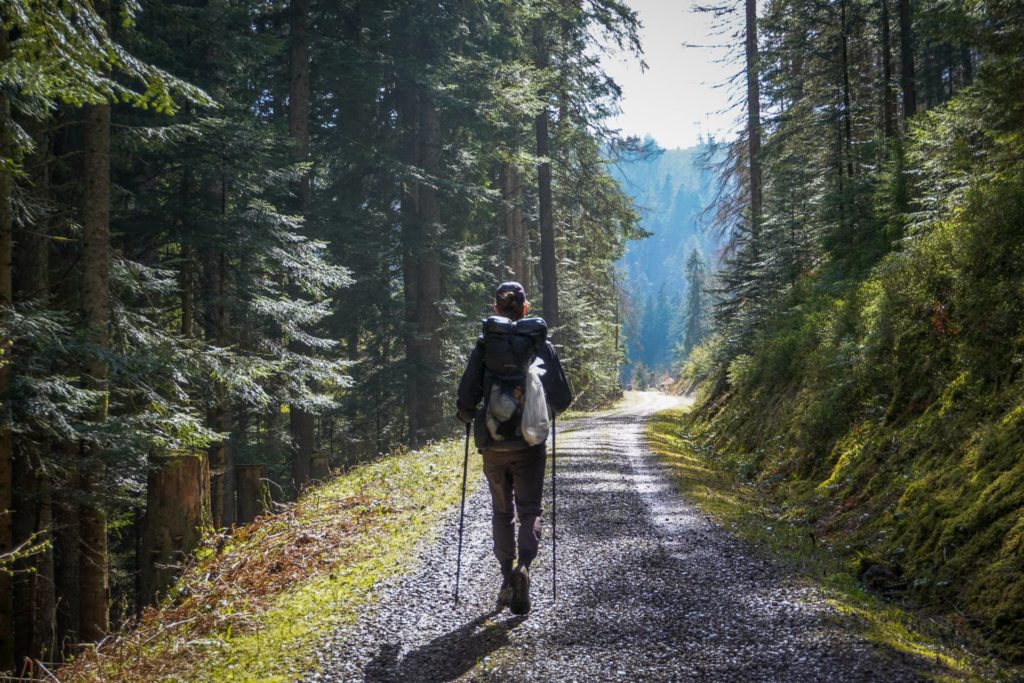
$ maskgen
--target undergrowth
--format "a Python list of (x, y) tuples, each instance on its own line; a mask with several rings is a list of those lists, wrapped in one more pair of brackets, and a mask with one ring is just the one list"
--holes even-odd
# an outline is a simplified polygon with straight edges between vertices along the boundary
[(860, 545), (839, 533), (821, 537), (816, 526), (807, 522), (805, 512), (772, 494), (764, 484), (748, 480), (738, 471), (735, 456), (716, 449), (708, 441), (709, 422), (694, 421), (682, 408), (656, 414), (647, 427), (647, 442), (669, 468), (678, 491), (731, 532), (758, 545), (808, 579), (822, 587), (834, 608), (860, 625), (865, 637), (886, 651), (895, 652), (913, 661), (935, 680), (1015, 680), (1020, 673), (976, 653), (982, 647), (978, 635), (964, 626), (963, 622), (934, 609), (914, 608), (902, 603), (893, 591), (902, 579), (884, 570), (863, 552)]
[[(208, 534), (195, 560), (159, 607), (147, 609), (140, 619), (60, 671), (62, 681), (272, 681), (299, 680), (301, 673), (316, 669), (317, 644), (339, 626), (352, 622), (371, 599), (373, 585), (407, 568), (415, 544), (438, 530), (437, 518), (459, 500), (462, 471), (462, 442), (444, 442), (420, 451), (404, 453), (362, 466), (310, 491), (283, 513), (266, 516), (232, 534)], [(481, 458), (470, 456), (470, 485), (479, 480)]]
[[(982, 635), (989, 653), (1015, 665), (1024, 665), (1024, 158), (1019, 153), (1024, 112), (1015, 100), (1013, 124), (1001, 121), (1008, 111), (973, 90), (921, 120), (910, 148), (920, 185), (935, 190), (900, 240), (865, 271), (843, 271), (843, 254), (794, 281), (742, 343), (718, 336), (693, 353), (685, 374), (699, 385), (697, 407), (688, 422), (695, 439), (716, 453), (723, 470), (763, 491), (790, 521), (803, 525), (822, 544), (848, 550), (859, 577), (902, 602), (937, 611)], [(974, 149), (964, 144), (963, 129), (986, 144)], [(953, 189), (937, 192), (954, 176)]]

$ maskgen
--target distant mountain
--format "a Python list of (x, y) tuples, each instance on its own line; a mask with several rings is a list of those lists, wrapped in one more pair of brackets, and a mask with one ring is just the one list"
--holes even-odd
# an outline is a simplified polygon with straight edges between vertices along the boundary
[[(618, 163), (611, 172), (626, 193), (632, 197), (641, 216), (641, 227), (654, 234), (650, 238), (629, 243), (626, 253), (619, 264), (624, 286), (631, 304), (624, 331), (629, 348), (631, 364), (640, 363), (656, 371), (668, 370), (674, 359), (674, 349), (680, 337), (686, 259), (696, 247), (712, 268), (717, 260), (718, 242), (701, 229), (701, 213), (712, 199), (715, 186), (713, 173), (701, 167), (701, 157), (707, 150), (706, 145), (691, 148), (666, 150), (653, 157)], [(631, 377), (633, 368), (628, 366), (623, 374), (626, 381)]]

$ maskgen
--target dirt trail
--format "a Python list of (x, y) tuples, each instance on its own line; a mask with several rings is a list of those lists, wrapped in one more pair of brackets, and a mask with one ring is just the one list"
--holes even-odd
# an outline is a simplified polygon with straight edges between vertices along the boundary
[[(574, 422), (558, 439), (558, 600), (552, 603), (550, 537), (546, 537), (532, 574), (534, 610), (527, 618), (492, 611), (500, 577), (490, 549), (489, 498), (483, 481), (468, 501), (460, 606), (452, 604), (457, 512), (446, 520), (441, 543), (423, 544), (417, 570), (378, 588), (380, 600), (352, 626), (337, 632), (321, 653), (322, 671), (303, 678), (318, 681), (610, 681), (888, 681), (921, 680), (907, 661), (884, 656), (864, 640), (812, 589), (801, 585), (762, 554), (720, 529), (675, 494), (664, 471), (643, 444), (644, 423), (652, 413), (680, 404), (682, 398), (638, 392), (617, 409)], [(550, 477), (545, 491), (550, 511)]]

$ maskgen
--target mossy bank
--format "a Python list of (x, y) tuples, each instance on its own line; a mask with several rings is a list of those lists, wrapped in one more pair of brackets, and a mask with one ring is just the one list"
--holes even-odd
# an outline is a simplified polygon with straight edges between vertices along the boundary
[(850, 616), (861, 626), (864, 637), (880, 646), (881, 650), (903, 654), (918, 661), (933, 663), (925, 674), (935, 680), (1017, 680), (1022, 671), (990, 655), (974, 630), (966, 627), (956, 613), (934, 607), (923, 609), (904, 599), (901, 577), (865, 556), (854, 535), (836, 531), (819, 538), (817, 526), (810, 524), (769, 487), (738, 475), (734, 459), (708, 443), (707, 423), (687, 409), (674, 409), (657, 414), (647, 427), (647, 441), (668, 469), (679, 493), (731, 532), (754, 543), (822, 590), (839, 613)]

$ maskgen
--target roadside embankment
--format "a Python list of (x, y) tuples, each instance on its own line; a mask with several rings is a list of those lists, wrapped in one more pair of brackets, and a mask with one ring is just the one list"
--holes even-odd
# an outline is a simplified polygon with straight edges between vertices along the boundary
[[(459, 501), (464, 444), (448, 441), (360, 466), (306, 493), (283, 513), (265, 516), (231, 534), (209, 534), (197, 556), (168, 597), (156, 608), (146, 610), (138, 623), (126, 628), (60, 671), (61, 681), (293, 680), (298, 673), (314, 667), (318, 641), (342, 624), (355, 619), (371, 598), (373, 585), (406, 569), (420, 540), (440, 532), (437, 517)], [(470, 485), (479, 480), (480, 458), (470, 458)]]
[(861, 624), (864, 637), (889, 650), (934, 661), (936, 680), (1013, 680), (1022, 673), (994, 657), (977, 632), (955, 611), (942, 604), (925, 605), (909, 596), (901, 578), (882, 565), (871, 561), (855, 528), (828, 528), (808, 521), (807, 514), (784, 495), (787, 489), (743, 476), (734, 453), (728, 453), (715, 446), (714, 422), (686, 407), (658, 413), (647, 428), (647, 441), (670, 471), (677, 490), (728, 531), (753, 542), (794, 569), (798, 575), (824, 589), (838, 612), (853, 617)]

